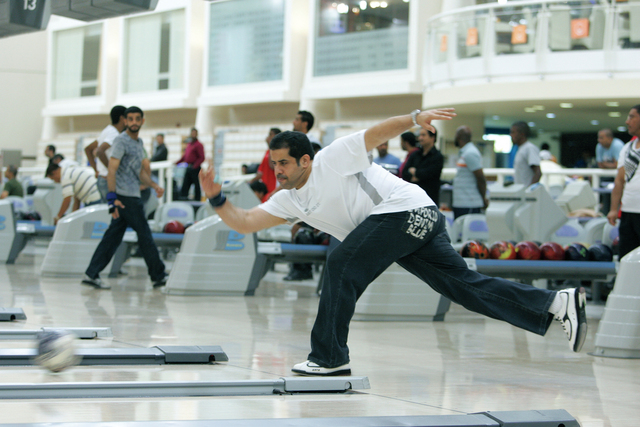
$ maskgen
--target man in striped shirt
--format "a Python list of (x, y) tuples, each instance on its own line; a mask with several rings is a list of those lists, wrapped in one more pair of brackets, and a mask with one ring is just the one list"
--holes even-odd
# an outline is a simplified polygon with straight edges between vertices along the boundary
[(92, 169), (86, 167), (76, 166), (60, 167), (58, 164), (52, 163), (47, 167), (46, 176), (55, 182), (62, 184), (62, 188), (63, 202), (57, 215), (54, 219), (54, 225), (61, 218), (62, 218), (68, 209), (73, 197), (74, 200), (73, 211), (78, 210), (82, 202), (85, 206), (100, 203), (101, 197), (97, 187), (97, 181), (94, 173)]

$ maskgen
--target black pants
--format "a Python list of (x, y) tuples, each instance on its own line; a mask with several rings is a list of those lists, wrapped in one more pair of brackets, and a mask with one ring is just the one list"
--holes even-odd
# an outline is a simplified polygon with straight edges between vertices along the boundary
[(181, 189), (181, 199), (188, 199), (189, 192), (191, 185), (195, 185), (194, 194), (195, 199), (193, 200), (200, 201), (201, 199), (201, 190), (198, 176), (201, 168), (200, 167), (194, 168), (189, 166), (186, 170), (183, 182)]
[(337, 367), (349, 362), (349, 353), (347, 342), (350, 321), (354, 313), (356, 302), (371, 282), (395, 262), (424, 281), (436, 291), (470, 310), (489, 317), (505, 321), (515, 326), (540, 335), (544, 335), (553, 319), (548, 310), (557, 292), (509, 281), (501, 278), (489, 277), (469, 269), (465, 261), (453, 248), (445, 229), (445, 218), (434, 206), (398, 213), (371, 215), (348, 235), (331, 253), (325, 266), (322, 289), (317, 316), (311, 335), (311, 352), (307, 359), (324, 367)]
[(619, 259), (636, 248), (640, 246), (640, 213), (631, 213), (622, 211), (620, 219), (619, 232)]
[(94, 253), (90, 263), (85, 273), (91, 278), (95, 279), (111, 260), (122, 240), (127, 227), (131, 227), (136, 232), (138, 239), (138, 243), (148, 269), (148, 273), (154, 282), (162, 279), (165, 275), (165, 266), (160, 257), (145, 215), (141, 199), (136, 197), (127, 197), (118, 195), (118, 199), (123, 203), (124, 208), (117, 208), (120, 215), (118, 219), (113, 219)]

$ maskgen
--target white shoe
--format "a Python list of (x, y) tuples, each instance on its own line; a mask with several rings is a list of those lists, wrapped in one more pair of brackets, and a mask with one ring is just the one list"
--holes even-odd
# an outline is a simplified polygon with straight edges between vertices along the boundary
[(559, 291), (558, 294), (563, 298), (563, 307), (554, 317), (554, 319), (560, 321), (567, 335), (571, 349), (575, 352), (579, 352), (583, 346), (586, 336), (587, 331), (586, 304), (586, 293), (583, 287), (570, 289)]
[(306, 361), (295, 365), (292, 369), (293, 372), (303, 375), (318, 376), (329, 376), (350, 375), (351, 373), (350, 365), (346, 364), (333, 368), (328, 368), (322, 367), (313, 362), (308, 360)]

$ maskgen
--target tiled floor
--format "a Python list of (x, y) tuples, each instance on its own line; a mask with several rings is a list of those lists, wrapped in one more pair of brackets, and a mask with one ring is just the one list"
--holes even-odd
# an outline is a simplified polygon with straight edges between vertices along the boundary
[[(354, 376), (368, 376), (372, 389), (343, 394), (316, 394), (243, 397), (103, 399), (0, 400), (0, 423), (181, 420), (343, 417), (462, 414), (485, 411), (566, 409), (585, 427), (608, 426), (636, 426), (640, 424), (640, 360), (597, 358), (587, 354), (593, 350), (598, 318), (591, 318), (586, 346), (581, 354), (571, 353), (561, 327), (555, 324), (544, 338), (517, 329), (505, 323), (485, 318), (454, 305), (443, 322), (352, 322), (350, 336), (351, 362)], [(28, 320), (0, 323), (0, 329), (36, 329), (43, 326), (76, 327), (83, 326), (112, 327), (113, 340), (81, 341), (82, 346), (148, 347), (161, 344), (221, 345), (230, 362), (204, 366), (140, 366), (78, 367), (54, 376), (37, 367), (1, 367), (0, 383), (76, 382), (97, 381), (146, 381), (272, 379), (291, 375), (290, 366), (305, 359), (309, 349), (309, 335), (318, 302), (313, 281), (292, 284), (280, 281), (285, 265), (267, 276), (254, 297), (196, 297), (170, 296), (152, 289), (142, 262), (136, 258), (127, 265), (128, 275), (111, 280), (112, 290), (96, 290), (79, 284), (79, 278), (47, 278), (38, 274), (45, 247), (30, 243), (14, 265), (0, 265), (0, 307), (22, 307)], [(32, 347), (34, 342), (0, 340), (0, 348)], [(591, 315), (599, 310), (590, 306)]]

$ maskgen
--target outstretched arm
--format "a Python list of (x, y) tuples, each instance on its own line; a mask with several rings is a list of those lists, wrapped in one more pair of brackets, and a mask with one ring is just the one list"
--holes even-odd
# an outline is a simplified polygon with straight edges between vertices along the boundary
[[(398, 116), (390, 118), (368, 129), (365, 133), (365, 142), (367, 152), (372, 150), (381, 144), (399, 135), (414, 125), (411, 115)], [(443, 108), (430, 110), (420, 112), (416, 117), (417, 124), (428, 130), (435, 131), (435, 128), (430, 124), (432, 120), (450, 120), (456, 116), (453, 108)]]
[[(214, 208), (216, 212), (225, 223), (234, 230), (243, 234), (253, 233), (262, 229), (272, 227), (287, 222), (283, 219), (272, 215), (257, 207), (247, 210), (234, 206), (231, 202), (227, 201), (221, 205)], [(201, 187), (208, 199), (216, 199), (221, 193), (222, 188), (220, 183), (215, 182), (215, 170), (210, 166), (207, 170), (201, 169), (199, 176)]]

